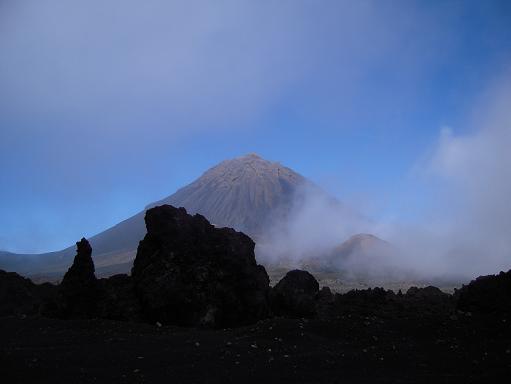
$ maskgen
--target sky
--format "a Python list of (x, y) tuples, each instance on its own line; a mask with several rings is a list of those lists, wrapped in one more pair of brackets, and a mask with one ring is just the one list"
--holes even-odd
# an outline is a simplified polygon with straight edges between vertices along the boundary
[(293, 169), (380, 222), (422, 226), (429, 218), (437, 230), (451, 235), (457, 221), (482, 223), (451, 236), (455, 240), (484, 227), (498, 245), (503, 237), (511, 237), (511, 222), (506, 218), (511, 159), (507, 152), (511, 127), (511, 1), (482, 1), (369, 1), (317, 0), (248, 1), (78, 0), (0, 0), (0, 249), (21, 253), (60, 250), (83, 236), (91, 236), (142, 210), (146, 204), (168, 196), (220, 161), (253, 152)]

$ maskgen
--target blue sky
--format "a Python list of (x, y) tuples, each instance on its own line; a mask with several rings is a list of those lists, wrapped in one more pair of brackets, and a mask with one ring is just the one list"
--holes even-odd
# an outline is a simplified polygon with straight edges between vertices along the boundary
[(478, 130), (477, 123), (482, 104), (491, 104), (495, 86), (509, 71), (511, 63), (511, 3), (507, 1), (158, 1), (102, 1), (8, 0), (0, 2), (0, 249), (22, 252), (38, 252), (61, 249), (82, 236), (93, 235), (141, 210), (145, 205), (170, 194), (222, 160), (252, 152), (287, 165), (320, 184), (330, 192), (375, 216), (397, 215), (408, 219), (427, 205), (430, 191), (414, 175), (418, 163), (436, 148), (442, 128), (449, 127), (457, 135), (469, 135)]

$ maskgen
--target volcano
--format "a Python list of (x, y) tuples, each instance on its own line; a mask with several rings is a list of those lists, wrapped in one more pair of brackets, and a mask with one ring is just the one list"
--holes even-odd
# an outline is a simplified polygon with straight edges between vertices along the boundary
[[(96, 235), (89, 239), (94, 251), (94, 260), (98, 274), (103, 275), (129, 271), (139, 242), (145, 235), (144, 215), (147, 209), (159, 205), (168, 204), (178, 207), (184, 207), (191, 214), (199, 213), (207, 218), (210, 222), (219, 227), (230, 227), (243, 232), (257, 240), (267, 225), (278, 217), (286, 214), (291, 208), (293, 199), (297, 191), (304, 185), (313, 185), (306, 178), (279, 163), (266, 160), (255, 154), (224, 161), (206, 171), (203, 175), (190, 184), (180, 189), (173, 194), (159, 201), (150, 204), (139, 213)], [(39, 274), (46, 277), (54, 275), (57, 279), (67, 269), (74, 255), (74, 245), (61, 251), (37, 255), (18, 255), (10, 253), (0, 253), (0, 268), (32, 276)]]

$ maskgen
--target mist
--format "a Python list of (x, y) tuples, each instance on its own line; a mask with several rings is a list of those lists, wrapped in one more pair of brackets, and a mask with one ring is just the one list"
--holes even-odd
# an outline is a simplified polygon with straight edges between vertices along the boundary
[[(298, 192), (287, 220), (270, 223), (264, 238), (258, 245), (258, 258), (272, 262), (279, 260), (294, 263), (326, 255), (358, 233), (372, 234), (393, 246), (392, 256), (353, 255), (339, 267), (356, 270), (365, 264), (375, 271), (390, 269), (414, 270), (426, 275), (462, 274), (471, 276), (509, 268), (510, 230), (510, 111), (509, 50), (510, 36), (508, 9), (504, 4), (475, 2), (464, 6), (457, 2), (426, 4), (408, 1), (323, 1), (320, 5), (305, 1), (254, 2), (246, 1), (118, 1), (45, 1), (0, 1), (0, 47), (3, 53), (0, 63), (0, 205), (0, 250), (26, 254), (64, 249), (83, 236), (90, 237), (141, 211), (150, 201), (157, 201), (189, 183), (209, 166), (250, 151), (284, 163), (316, 182), (327, 176), (343, 187), (330, 197), (329, 188), (305, 188)], [(367, 203), (354, 204), (350, 196), (368, 194)]]
[[(361, 213), (344, 202), (342, 198), (332, 199), (320, 188), (305, 186), (295, 198), (291, 214), (285, 219), (273, 224), (257, 250), (259, 259), (268, 264), (301, 266), (310, 264), (312, 259), (319, 268), (332, 268), (332, 256), (343, 242), (358, 234), (372, 234), (386, 242), (353, 247), (335, 262), (334, 268), (348, 274), (397, 278), (469, 278), (511, 269), (511, 107), (511, 77), (507, 74), (502, 76), (483, 93), (467, 122), (470, 128), (458, 135), (452, 127), (441, 127), (435, 145), (417, 158), (406, 180), (408, 191), (421, 191), (415, 199), (414, 220), (404, 220), (407, 205), (398, 205), (398, 211), (393, 211), (385, 217), (376, 218)], [(407, 201), (414, 197), (404, 195), (403, 200)]]
[(466, 134), (456, 134), (454, 128), (443, 128), (436, 147), (424, 171), (427, 179), (432, 181), (437, 198), (435, 210), (430, 225), (430, 231), (435, 238), (433, 244), (437, 249), (429, 258), (440, 263), (441, 269), (469, 274), (493, 273), (511, 268), (511, 205), (509, 201), (511, 194), (511, 112), (509, 105), (511, 94), (511, 77), (509, 71), (497, 79), (482, 95), (469, 122), (470, 128)]
[(272, 220), (267, 224), (267, 229), (257, 244), (256, 250), (258, 258), (261, 262), (269, 264), (298, 265), (305, 260), (320, 256), (330, 251), (348, 237), (368, 227), (368, 219), (330, 195), (317, 186), (306, 183), (296, 192), (288, 214), (283, 218)]
[[(1, 250), (25, 253), (54, 251), (67, 247), (83, 235), (91, 236), (140, 211), (148, 203), (169, 195), (212, 164), (253, 151), (300, 168), (325, 168), (322, 155), (337, 156), (340, 163), (350, 157), (350, 147), (367, 147), (365, 136), (402, 135), (408, 122), (417, 121), (416, 110), (433, 109), (439, 97), (435, 94), (433, 101), (415, 91), (434, 82), (449, 64), (463, 58), (465, 48), (460, 40), (460, 6), (455, 3), (426, 6), (417, 2), (399, 1), (389, 5), (380, 1), (323, 1), (320, 5), (307, 1), (169, 1), (155, 0), (97, 1), (0, 1), (0, 127), (0, 202), (2, 210), (0, 241)], [(492, 27), (481, 35), (491, 37), (502, 28), (494, 20), (492, 7), (474, 6), (465, 12), (481, 14)], [(361, 141), (340, 150), (334, 144), (356, 133)], [(318, 148), (306, 158), (304, 150), (313, 140)], [(459, 78), (453, 77), (453, 85), (467, 81), (461, 71)], [(481, 36), (480, 30), (474, 30), (469, 36)], [(450, 102), (447, 92), (440, 101)]]

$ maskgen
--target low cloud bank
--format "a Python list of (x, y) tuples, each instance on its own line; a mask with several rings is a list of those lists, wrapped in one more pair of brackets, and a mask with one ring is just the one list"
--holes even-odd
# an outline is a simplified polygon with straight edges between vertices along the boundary
[(340, 244), (343, 240), (367, 227), (368, 220), (330, 196), (319, 188), (313, 185), (304, 185), (295, 195), (289, 215), (280, 220), (273, 220), (258, 245), (256, 250), (258, 258), (261, 262), (269, 264), (299, 265), (306, 260), (317, 257), (331, 251), (336, 246)]
[(442, 130), (438, 146), (426, 171), (432, 175), (442, 188), (439, 199), (438, 210), (442, 210), (437, 220), (441, 224), (442, 236), (438, 242), (444, 252), (440, 256), (448, 269), (457, 269), (468, 274), (491, 273), (511, 268), (511, 110), (508, 105), (511, 98), (511, 80), (508, 76), (492, 93), (481, 117), (477, 118), (474, 131), (463, 135), (457, 135), (447, 128)]
[(379, 247), (354, 247), (350, 256), (337, 266), (346, 272), (363, 271), (372, 274), (386, 274), (390, 271), (401, 271), (421, 277), (471, 277), (511, 269), (511, 109), (509, 105), (511, 98), (511, 76), (507, 76), (485, 94), (485, 99), (478, 107), (472, 122), (472, 128), (459, 135), (450, 128), (443, 128), (436, 146), (415, 170), (420, 176), (420, 184), (429, 208), (411, 224), (397, 219), (390, 221), (371, 221), (355, 213), (317, 189), (306, 188), (298, 194), (291, 213), (287, 219), (270, 227), (266, 240), (257, 246), (258, 257), (262, 262), (271, 263), (306, 264), (312, 260), (322, 266), (328, 265), (332, 253), (341, 243), (357, 233), (369, 233), (377, 235), (391, 244), (392, 251), (383, 256)]

